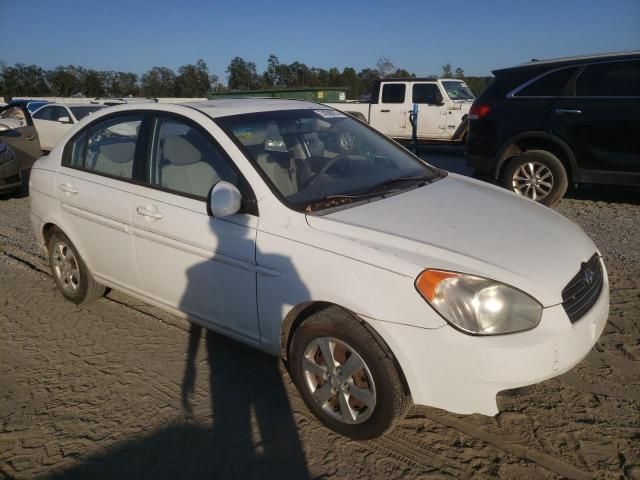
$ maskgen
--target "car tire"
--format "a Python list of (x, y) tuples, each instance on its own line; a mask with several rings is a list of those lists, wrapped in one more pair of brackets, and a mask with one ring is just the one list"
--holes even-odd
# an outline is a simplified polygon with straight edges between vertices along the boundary
[(553, 154), (544, 150), (532, 150), (526, 151), (511, 159), (503, 170), (501, 177), (501, 184), (506, 188), (516, 193), (536, 201), (547, 206), (552, 206), (558, 203), (564, 195), (568, 187), (568, 178), (566, 169), (560, 160)]
[[(364, 440), (379, 437), (392, 430), (404, 416), (410, 402), (392, 355), (360, 321), (347, 312), (337, 307), (329, 307), (314, 314), (303, 322), (295, 331), (289, 350), (288, 363), (292, 378), (308, 407), (325, 426), (340, 434), (353, 439)], [(337, 368), (331, 369), (322, 352), (329, 349)]]
[(64, 297), (76, 304), (88, 303), (103, 296), (107, 288), (95, 281), (82, 258), (73, 244), (61, 231), (56, 231), (51, 236), (48, 243), (49, 263), (54, 282)]

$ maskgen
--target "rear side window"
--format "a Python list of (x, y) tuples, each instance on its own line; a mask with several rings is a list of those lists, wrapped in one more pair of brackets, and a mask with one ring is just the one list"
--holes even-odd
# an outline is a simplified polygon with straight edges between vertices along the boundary
[(66, 149), (63, 164), (120, 178), (132, 179), (133, 164), (139, 130), (142, 123), (142, 115), (130, 115), (123, 117), (114, 117), (94, 124), (73, 139)]
[(156, 119), (154, 124), (149, 177), (152, 184), (173, 191), (193, 196), (206, 198), (212, 186), (220, 180), (224, 180), (237, 185), (238, 178), (228, 159), (223, 155), (207, 136), (198, 129), (181, 120), (160, 117)]
[(404, 103), (405, 97), (406, 85), (398, 83), (383, 84), (381, 103)]
[(625, 97), (629, 96), (633, 97), (640, 96), (640, 61), (628, 61), (626, 62), (613, 62), (590, 65), (586, 66), (576, 80), (576, 91), (574, 95), (584, 97)]
[(519, 97), (550, 97), (571, 95), (569, 88), (569, 82), (578, 69), (576, 68), (566, 68), (551, 72), (537, 79), (517, 92), (514, 96)]

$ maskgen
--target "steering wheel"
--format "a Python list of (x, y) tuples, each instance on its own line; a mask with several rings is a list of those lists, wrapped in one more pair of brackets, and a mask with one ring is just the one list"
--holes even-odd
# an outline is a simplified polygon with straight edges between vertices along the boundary
[(302, 186), (300, 190), (305, 189), (311, 186), (316, 182), (318, 178), (324, 176), (328, 170), (332, 168), (335, 164), (341, 161), (347, 161), (351, 162), (351, 159), (346, 155), (342, 154), (335, 157), (326, 162), (326, 164), (315, 174), (311, 177), (306, 180)]

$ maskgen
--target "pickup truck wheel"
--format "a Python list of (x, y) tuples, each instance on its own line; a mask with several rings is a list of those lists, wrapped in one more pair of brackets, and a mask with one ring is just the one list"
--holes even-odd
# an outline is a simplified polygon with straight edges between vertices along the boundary
[(548, 151), (540, 150), (531, 150), (522, 153), (510, 160), (504, 169), (501, 178), (502, 185), (520, 195), (524, 196), (547, 206), (552, 206), (559, 202), (566, 192), (568, 185), (567, 173), (563, 164), (557, 157)]
[(72, 242), (61, 231), (56, 231), (50, 238), (48, 244), (49, 261), (52, 274), (56, 285), (64, 297), (76, 304), (87, 303), (103, 296), (106, 288), (94, 280)]
[(315, 314), (303, 322), (296, 330), (290, 346), (289, 364), (292, 377), (306, 404), (325, 426), (342, 435), (356, 439), (369, 439), (378, 437), (392, 430), (398, 421), (403, 418), (409, 403), (393, 359), (361, 323), (348, 313), (337, 307), (330, 307)]

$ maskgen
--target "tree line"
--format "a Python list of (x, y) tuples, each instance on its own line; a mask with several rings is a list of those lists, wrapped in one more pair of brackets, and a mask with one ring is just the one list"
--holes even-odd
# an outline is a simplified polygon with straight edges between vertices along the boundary
[[(371, 92), (374, 83), (381, 79), (417, 77), (414, 73), (395, 66), (389, 58), (381, 57), (375, 66), (358, 71), (351, 67), (325, 69), (316, 67), (310, 67), (301, 62), (281, 63), (276, 55), (270, 55), (264, 72), (258, 73), (255, 63), (235, 56), (226, 69), (227, 85), (220, 83), (218, 77), (210, 72), (206, 63), (201, 59), (194, 64), (183, 65), (176, 71), (167, 67), (156, 66), (141, 75), (129, 72), (96, 70), (73, 65), (61, 66), (48, 70), (35, 65), (16, 64), (10, 65), (0, 61), (0, 95), (5, 97), (52, 96), (120, 97), (129, 96), (161, 97), (204, 97), (213, 92), (236, 91), (259, 89), (326, 87), (345, 87), (349, 99), (356, 99)], [(445, 64), (439, 75), (432, 75), (433, 78), (442, 77), (463, 79), (477, 96), (486, 87), (493, 77), (468, 77), (460, 67), (454, 69), (450, 64)]]

